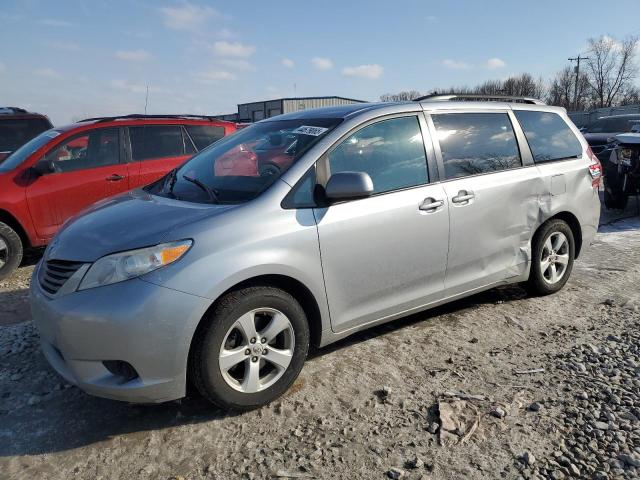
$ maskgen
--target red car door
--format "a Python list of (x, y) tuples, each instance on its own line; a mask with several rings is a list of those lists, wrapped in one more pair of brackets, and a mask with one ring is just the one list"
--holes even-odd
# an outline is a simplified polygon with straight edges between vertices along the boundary
[(45, 174), (33, 180), (26, 190), (27, 202), (38, 236), (45, 239), (51, 238), (66, 220), (97, 201), (129, 189), (129, 165), (121, 161), (122, 134), (119, 128), (102, 128), (83, 132), (66, 140), (49, 150), (41, 161), (48, 162), (52, 173)]
[(145, 126), (133, 126), (128, 128), (131, 145), (131, 169), (137, 173), (132, 177), (131, 188), (147, 185), (157, 180), (185, 161), (196, 152), (195, 148), (189, 138), (184, 134), (181, 125), (147, 125)]

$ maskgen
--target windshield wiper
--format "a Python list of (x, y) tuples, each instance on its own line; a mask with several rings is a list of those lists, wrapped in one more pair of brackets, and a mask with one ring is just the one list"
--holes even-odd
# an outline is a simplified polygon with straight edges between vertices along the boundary
[(214, 203), (219, 203), (218, 195), (217, 195), (216, 191), (201, 181), (196, 178), (193, 178), (186, 175), (181, 176), (183, 179), (192, 183), (196, 185), (204, 191), (206, 192), (210, 199)]

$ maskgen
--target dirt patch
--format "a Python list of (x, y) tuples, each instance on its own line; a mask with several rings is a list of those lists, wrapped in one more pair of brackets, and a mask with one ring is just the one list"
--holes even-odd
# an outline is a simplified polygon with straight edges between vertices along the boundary
[[(564, 290), (550, 297), (532, 298), (517, 286), (498, 289), (366, 331), (324, 349), (309, 359), (294, 387), (281, 400), (255, 411), (236, 416), (215, 410), (197, 397), (158, 406), (135, 406), (91, 397), (68, 385), (50, 370), (39, 351), (37, 335), (24, 309), (31, 267), (23, 267), (11, 281), (0, 284), (3, 325), (0, 329), (0, 479), (83, 478), (217, 479), (240, 478), (409, 478), (422, 479), (569, 478), (577, 467), (581, 478), (637, 478), (638, 438), (633, 418), (638, 417), (637, 404), (618, 390), (638, 386), (637, 339), (640, 272), (640, 223), (637, 219), (611, 223), (598, 235), (595, 245), (577, 262), (571, 279)], [(440, 440), (441, 412), (438, 402), (464, 402), (462, 430), (452, 433), (462, 440), (444, 446)], [(607, 346), (609, 335), (622, 340), (609, 348), (616, 353), (600, 360), (584, 348)], [(617, 423), (624, 435), (593, 433), (604, 421)], [(596, 462), (582, 461), (579, 452), (587, 453), (593, 435)], [(609, 407), (612, 396), (597, 393), (606, 390), (607, 382), (612, 394), (620, 398), (620, 408)], [(586, 371), (579, 374), (566, 366), (574, 362), (585, 364)], [(619, 383), (608, 380), (617, 368)]]

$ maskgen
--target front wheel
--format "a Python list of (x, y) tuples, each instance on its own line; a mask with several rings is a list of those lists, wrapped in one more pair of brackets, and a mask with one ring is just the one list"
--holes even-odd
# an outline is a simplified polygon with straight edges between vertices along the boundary
[(22, 242), (18, 234), (10, 227), (4, 223), (0, 222), (0, 280), (7, 278), (20, 265), (23, 254), (23, 247)]
[(190, 362), (190, 375), (196, 387), (204, 397), (222, 408), (238, 410), (247, 410), (264, 405), (281, 396), (294, 382), (301, 370), (307, 355), (309, 346), (309, 328), (304, 311), (298, 302), (288, 293), (274, 287), (249, 287), (228, 294), (219, 301), (196, 339)]
[(532, 241), (532, 262), (528, 286), (532, 293), (539, 295), (547, 295), (561, 290), (568, 280), (573, 267), (575, 252), (575, 246), (573, 232), (565, 221), (557, 219), (544, 224), (536, 233)]

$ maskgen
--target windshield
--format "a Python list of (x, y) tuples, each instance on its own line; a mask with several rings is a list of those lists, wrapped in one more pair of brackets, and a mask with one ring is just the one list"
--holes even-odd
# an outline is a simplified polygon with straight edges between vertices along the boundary
[(0, 161), (0, 172), (6, 172), (12, 170), (18, 166), (30, 156), (34, 152), (43, 146), (61, 133), (55, 130), (54, 130), (49, 130), (42, 133), (25, 144), (23, 145), (10, 155), (3, 161)]
[(16, 118), (8, 118), (0, 119), (0, 152), (13, 151), (41, 133), (51, 128), (51, 124), (45, 118), (28, 118), (24, 119)]
[(587, 127), (586, 133), (616, 133), (629, 132), (634, 124), (640, 120), (640, 117), (614, 117), (610, 118), (602, 118), (597, 120)]
[(201, 152), (159, 181), (145, 188), (151, 193), (192, 202), (205, 203), (240, 203), (248, 201), (256, 197), (271, 185), (296, 161), (312, 146), (340, 123), (342, 119), (316, 118), (259, 122), (219, 141)]

